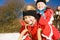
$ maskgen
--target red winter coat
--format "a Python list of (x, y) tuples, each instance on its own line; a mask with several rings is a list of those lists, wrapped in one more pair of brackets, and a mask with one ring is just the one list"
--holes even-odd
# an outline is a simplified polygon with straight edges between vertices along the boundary
[[(59, 37), (59, 31), (54, 27), (51, 25), (47, 23), (50, 21), (51, 15), (53, 15), (53, 11), (51, 9), (47, 9), (44, 13), (46, 18), (44, 20), (44, 16), (43, 18), (42, 14), (39, 20), (39, 24), (40, 26), (38, 27), (42, 28), (42, 34), (43, 34), (48, 37), (49, 37), (49, 36), (51, 32), (51, 30), (52, 27), (53, 35), (51, 36), (53, 40), (57, 40)], [(47, 40), (44, 36), (42, 40)], [(51, 28), (50, 27), (51, 26)]]
[(46, 25), (48, 21), (49, 23), (51, 16), (51, 14), (52, 16), (54, 12), (52, 11), (54, 10), (48, 9), (47, 9), (44, 11), (45, 19), (44, 18), (41, 14), (41, 16), (39, 22), (41, 25)]
[[(37, 38), (37, 34), (38, 24), (36, 23), (35, 22), (34, 26), (30, 26), (29, 24), (28, 28), (29, 32), (28, 32), (24, 35), (28, 34), (32, 36), (32, 38), (30, 39), (30, 37), (28, 36), (26, 36), (25, 40), (34, 40), (39, 40)], [(25, 28), (24, 24), (25, 25), (24, 21), (20, 21), (20, 22), (22, 26), (20, 30), (20, 34)]]
[[(58, 40), (60, 38), (59, 35), (60, 35), (58, 30), (59, 29), (55, 28), (55, 26), (49, 24), (45, 25), (45, 27), (46, 28), (42, 29), (42, 34), (43, 34), (48, 37), (49, 37), (49, 36), (51, 33), (51, 29), (52, 28), (52, 33), (54, 34), (50, 37), (54, 40)], [(46, 37), (42, 36), (43, 37), (42, 40), (47, 40)], [(51, 27), (51, 28), (50, 29), (50, 25)], [(40, 26), (40, 28), (41, 28), (41, 27)]]

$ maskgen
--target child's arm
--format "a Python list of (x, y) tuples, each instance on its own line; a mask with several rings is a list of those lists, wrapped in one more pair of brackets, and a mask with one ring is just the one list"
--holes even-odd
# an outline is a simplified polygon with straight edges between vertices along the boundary
[(41, 30), (42, 31), (39, 27), (37, 32), (38, 40), (42, 40), (41, 34)]
[(24, 35), (28, 30), (26, 29), (24, 29), (21, 33), (18, 40), (22, 40), (22, 38)]

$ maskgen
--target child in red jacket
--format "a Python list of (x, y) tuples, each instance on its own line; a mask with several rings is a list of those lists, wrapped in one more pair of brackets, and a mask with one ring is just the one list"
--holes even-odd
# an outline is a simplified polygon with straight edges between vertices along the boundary
[(40, 14), (41, 16), (39, 20), (39, 25), (41, 26), (39, 26), (42, 30), (42, 40), (58, 40), (59, 36), (59, 31), (52, 25), (53, 13), (54, 13), (52, 9), (48, 8), (47, 9), (46, 0), (37, 0), (36, 3), (37, 10), (37, 14)]
[(22, 25), (22, 27), (20, 31), (21, 34), (20, 35), (19, 40), (23, 40), (21, 39), (26, 40), (42, 40), (41, 37), (41, 30), (42, 29), (38, 28), (38, 24), (37, 21), (38, 23), (37, 19), (38, 21), (40, 16), (36, 14), (36, 11), (34, 10), (30, 10), (28, 11), (23, 11), (23, 20), (25, 21), (20, 21), (20, 22)]

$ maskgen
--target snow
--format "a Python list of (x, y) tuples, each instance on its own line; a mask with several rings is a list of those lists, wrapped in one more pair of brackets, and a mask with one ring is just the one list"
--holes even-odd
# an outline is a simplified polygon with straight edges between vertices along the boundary
[(18, 33), (0, 33), (0, 40), (18, 40), (20, 34)]

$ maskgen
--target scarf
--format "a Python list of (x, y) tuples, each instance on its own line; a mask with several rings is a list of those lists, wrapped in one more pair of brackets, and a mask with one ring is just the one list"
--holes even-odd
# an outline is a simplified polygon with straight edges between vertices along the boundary
[(46, 18), (44, 12), (46, 9), (45, 7), (43, 10), (39, 10), (39, 9), (36, 10), (38, 14), (40, 14), (45, 18)]

